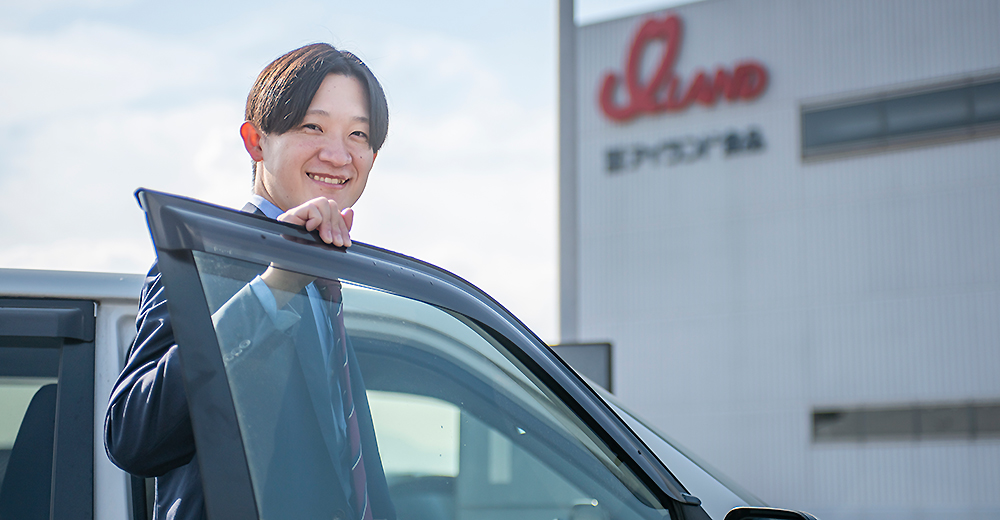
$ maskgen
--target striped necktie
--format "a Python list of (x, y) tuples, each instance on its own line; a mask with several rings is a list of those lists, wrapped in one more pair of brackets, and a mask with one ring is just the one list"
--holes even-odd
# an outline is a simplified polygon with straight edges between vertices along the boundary
[(361, 512), (355, 517), (361, 520), (373, 520), (367, 492), (367, 482), (360, 437), (360, 431), (352, 393), (352, 388), (348, 363), (346, 333), (343, 317), (343, 309), (340, 282), (323, 279), (317, 279), (314, 283), (323, 298), (331, 303), (330, 308), (336, 344), (331, 355), (337, 355), (339, 376), (342, 384), (342, 402), (346, 424), (347, 439), (349, 447), (347, 464), (350, 470), (355, 512)]

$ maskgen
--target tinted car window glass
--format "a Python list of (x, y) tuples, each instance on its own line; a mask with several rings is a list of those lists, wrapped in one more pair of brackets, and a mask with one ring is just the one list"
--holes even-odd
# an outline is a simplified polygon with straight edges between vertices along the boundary
[[(663, 518), (667, 513), (643, 484), (549, 387), (522, 364), (502, 339), (464, 316), (419, 301), (341, 281), (341, 303), (331, 304), (323, 295), (323, 279), (290, 296), (287, 306), (267, 310), (267, 295), (259, 277), (268, 267), (195, 251), (194, 258), (210, 308), (237, 415), (259, 513), (268, 518), (330, 516), (325, 496), (340, 492), (335, 465), (339, 419), (337, 379), (328, 361), (329, 339), (345, 333), (369, 393), (382, 464), (400, 518), (538, 518)], [(319, 434), (311, 436), (286, 431), (289, 424), (309, 424)], [(334, 316), (341, 305), (345, 331)]]
[[(44, 401), (45, 393), (42, 388), (56, 384), (55, 378), (0, 377), (0, 489), (3, 489), (3, 482), (6, 470), (15, 442), (23, 426), (26, 431), (31, 425), (25, 425), (24, 420), (34, 398), (38, 396), (32, 415), (50, 415), (54, 419), (54, 399), (49, 410)], [(38, 435), (39, 431), (32, 433), (24, 431), (23, 436)], [(52, 426), (50, 423), (47, 434), (51, 437)], [(49, 459), (51, 464), (51, 443), (49, 452)], [(54, 388), (47, 389), (50, 393)]]
[(368, 396), (384, 469), (388, 479), (422, 478), (430, 476), (453, 478), (458, 475), (459, 465), (461, 411), (459, 407), (442, 400), (408, 393), (368, 390)]
[(92, 510), (93, 438), (93, 317), (94, 302), (86, 301), (0, 298), (0, 519), (64, 518), (89, 518)]

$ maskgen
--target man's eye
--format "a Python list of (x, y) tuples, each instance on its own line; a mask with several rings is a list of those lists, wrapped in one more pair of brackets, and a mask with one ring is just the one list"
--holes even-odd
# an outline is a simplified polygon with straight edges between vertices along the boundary
[(303, 128), (316, 131), (321, 131), (321, 129), (318, 125), (310, 123), (309, 124), (305, 124), (304, 123)]
[(367, 141), (368, 140), (368, 136), (365, 132), (361, 131), (356, 131), (352, 133), (352, 135), (360, 137), (366, 140)]

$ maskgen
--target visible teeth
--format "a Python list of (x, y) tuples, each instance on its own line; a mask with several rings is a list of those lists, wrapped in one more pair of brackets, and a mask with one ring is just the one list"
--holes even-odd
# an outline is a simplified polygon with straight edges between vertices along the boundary
[(338, 185), (344, 184), (346, 181), (346, 179), (340, 179), (329, 177), (321, 176), (317, 176), (310, 174), (309, 177), (314, 180), (327, 183), (329, 184)]

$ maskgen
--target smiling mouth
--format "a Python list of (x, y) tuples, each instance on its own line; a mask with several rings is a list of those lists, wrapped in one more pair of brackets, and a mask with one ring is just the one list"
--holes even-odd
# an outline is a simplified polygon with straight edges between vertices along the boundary
[(326, 183), (332, 185), (342, 185), (346, 183), (348, 179), (337, 178), (315, 174), (306, 174), (311, 179), (320, 182)]

